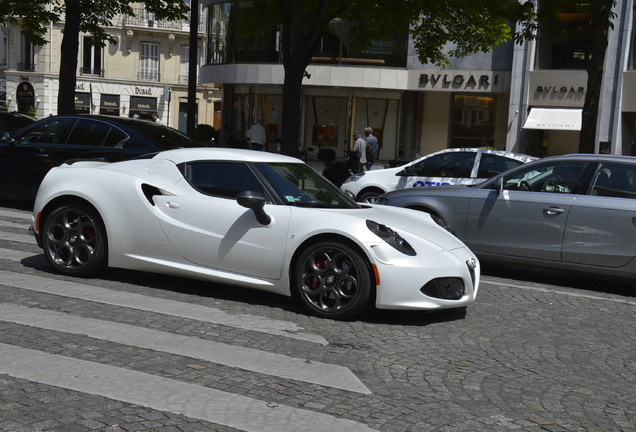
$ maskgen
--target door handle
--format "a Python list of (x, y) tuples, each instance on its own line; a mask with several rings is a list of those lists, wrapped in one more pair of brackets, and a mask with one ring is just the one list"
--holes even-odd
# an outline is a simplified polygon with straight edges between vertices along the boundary
[(169, 208), (173, 209), (177, 209), (181, 207), (180, 203), (172, 201), (168, 201), (170, 202), (166, 202), (166, 204)]
[(547, 214), (552, 216), (564, 213), (564, 209), (556, 207), (546, 207), (548, 208), (544, 208), (544, 212)]

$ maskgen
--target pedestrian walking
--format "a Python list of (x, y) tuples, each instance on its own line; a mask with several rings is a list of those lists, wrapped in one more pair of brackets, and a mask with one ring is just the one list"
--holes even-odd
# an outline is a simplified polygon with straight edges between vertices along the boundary
[(373, 134), (373, 129), (370, 127), (366, 127), (364, 131), (366, 138), (365, 137), (366, 145), (366, 149), (365, 153), (367, 170), (370, 170), (374, 163), (377, 158), (379, 145), (377, 138)]

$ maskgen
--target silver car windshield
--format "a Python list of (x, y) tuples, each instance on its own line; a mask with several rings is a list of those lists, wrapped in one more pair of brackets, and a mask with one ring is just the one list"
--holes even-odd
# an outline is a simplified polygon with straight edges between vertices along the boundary
[(320, 208), (360, 208), (359, 204), (349, 198), (334, 185), (310, 167), (299, 163), (255, 163), (256, 167), (264, 176), (280, 198), (286, 205)]

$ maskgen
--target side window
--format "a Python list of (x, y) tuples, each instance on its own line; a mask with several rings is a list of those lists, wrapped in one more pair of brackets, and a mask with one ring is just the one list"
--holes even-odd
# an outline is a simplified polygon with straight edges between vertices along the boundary
[(103, 144), (106, 147), (113, 147), (121, 148), (124, 144), (130, 137), (123, 131), (115, 126), (111, 126)]
[(482, 153), (477, 177), (480, 178), (489, 178), (495, 175), (516, 167), (523, 164), (523, 162), (513, 159), (497, 155), (485, 153)]
[(632, 199), (636, 198), (636, 166), (613, 163), (602, 163), (595, 174), (593, 180), (590, 191), (591, 195), (595, 195), (609, 197), (628, 198)]
[(70, 118), (61, 118), (57, 119), (52, 119), (27, 130), (20, 136), (16, 138), (17, 142), (22, 143), (60, 144), (63, 144), (67, 135), (75, 120)]
[(95, 146), (100, 147), (105, 145), (112, 128), (112, 126), (106, 123), (89, 119), (79, 119), (68, 138), (67, 144), (79, 146)]
[(589, 162), (554, 162), (534, 166), (518, 171), (504, 179), (504, 190), (518, 190), (539, 192), (562, 193), (579, 193), (582, 188), (580, 180)]
[(247, 190), (264, 193), (264, 189), (261, 183), (247, 165), (243, 163), (221, 162), (199, 162), (186, 165), (185, 178), (195, 189), (207, 195), (213, 195), (228, 198), (235, 198), (239, 193)]
[(475, 152), (449, 152), (430, 157), (423, 160), (414, 165), (409, 175), (425, 177), (443, 177), (466, 178), (470, 178), (472, 169), (475, 161), (476, 156)]

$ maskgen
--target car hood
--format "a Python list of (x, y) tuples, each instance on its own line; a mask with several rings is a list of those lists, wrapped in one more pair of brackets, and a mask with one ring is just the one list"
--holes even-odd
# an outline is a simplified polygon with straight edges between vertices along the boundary
[[(386, 226), (397, 232), (414, 246), (426, 243), (429, 249), (444, 250), (452, 250), (466, 247), (460, 240), (436, 224), (428, 214), (404, 208), (369, 204), (357, 209), (326, 209), (316, 210), (300, 208), (294, 209), (292, 219), (302, 226), (302, 230), (308, 236), (312, 236), (320, 232), (336, 232), (348, 237), (352, 237), (365, 244), (375, 244), (384, 241), (367, 227), (366, 221), (372, 221)], [(320, 217), (316, 217), (316, 211), (324, 212)], [(292, 222), (292, 230), (297, 231), (294, 227)]]

